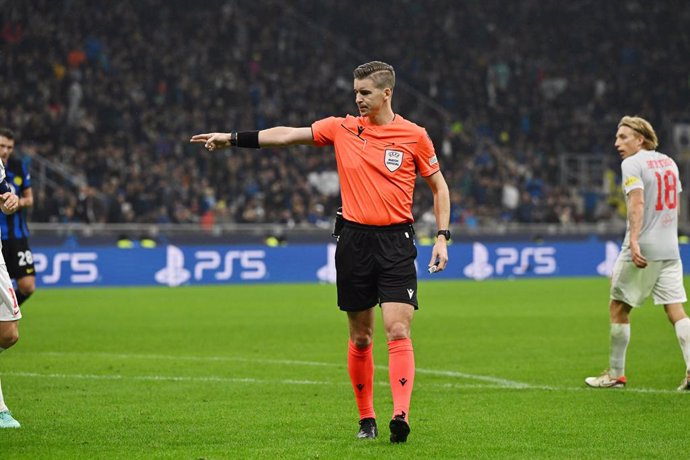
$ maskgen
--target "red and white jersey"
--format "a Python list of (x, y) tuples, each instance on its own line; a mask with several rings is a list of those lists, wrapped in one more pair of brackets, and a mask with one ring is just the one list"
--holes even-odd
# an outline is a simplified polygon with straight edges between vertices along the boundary
[[(671, 260), (680, 258), (678, 243), (678, 207), (680, 203), (680, 194), (682, 190), (678, 168), (674, 160), (661, 152), (642, 150), (624, 160), (621, 165), (622, 173), (622, 182), (627, 204), (629, 192), (635, 189), (642, 189), (644, 193), (644, 217), (639, 242), (642, 254), (649, 260)], [(624, 248), (629, 247), (629, 225), (623, 243)]]

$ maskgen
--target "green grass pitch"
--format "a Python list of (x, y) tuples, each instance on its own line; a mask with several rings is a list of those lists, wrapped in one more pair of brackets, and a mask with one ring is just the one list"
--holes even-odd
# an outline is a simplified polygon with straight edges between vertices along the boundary
[(608, 280), (602, 278), (467, 282), (430, 282), (419, 284), (421, 308), (414, 317), (413, 334), (417, 372), (410, 416), (412, 431), (407, 444), (390, 445), (387, 424), (392, 408), (387, 372), (386, 340), (379, 316), (375, 336), (376, 385), (374, 398), (382, 436), (373, 441), (355, 439), (358, 416), (346, 369), (346, 317), (335, 306), (335, 287), (328, 285), (264, 285), (174, 288), (58, 289), (39, 291), (23, 310), (19, 344), (0, 355), (0, 374), (6, 401), (23, 428), (0, 431), (0, 459), (49, 458), (299, 459), (580, 458), (687, 458), (690, 395), (674, 391), (683, 376), (684, 365), (674, 332), (661, 308), (647, 305), (632, 314), (632, 336), (627, 365), (628, 388), (624, 390), (586, 390), (582, 379), (606, 368), (608, 357)]

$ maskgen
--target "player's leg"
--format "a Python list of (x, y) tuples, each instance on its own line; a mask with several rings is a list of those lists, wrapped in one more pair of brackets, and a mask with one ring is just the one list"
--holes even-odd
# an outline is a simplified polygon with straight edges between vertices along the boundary
[(679, 260), (664, 262), (656, 285), (653, 291), (653, 298), (656, 305), (663, 305), (668, 318), (674, 328), (682, 353), (685, 363), (686, 371), (681, 385), (677, 390), (690, 391), (690, 320), (683, 307), (683, 303), (687, 301), (687, 298), (683, 282), (683, 275), (682, 262)]
[(14, 320), (8, 321), (0, 319), (0, 352), (5, 350), (11, 347), (17, 342), (19, 338), (18, 321)]
[(612, 273), (609, 308), (610, 318), (610, 329), (609, 368), (602, 375), (585, 379), (586, 385), (596, 388), (623, 388), (627, 382), (625, 376), (625, 360), (631, 332), (629, 315), (632, 308), (643, 304), (651, 293), (661, 268), (661, 264), (657, 261), (649, 261), (647, 266), (644, 270), (638, 269), (630, 259), (629, 249), (622, 251), (615, 263)]
[(595, 388), (622, 388), (626, 385), (625, 370), (625, 364), (627, 349), (630, 339), (630, 327), (629, 314), (632, 307), (624, 302), (615, 299), (611, 299), (609, 304), (610, 322), (609, 368), (600, 375), (595, 377), (589, 377), (585, 379), (585, 383), (589, 386)]
[(17, 300), (19, 305), (21, 305), (35, 292), (36, 288), (36, 280), (35, 276), (29, 275), (31, 276), (25, 276), (17, 279), (17, 289), (16, 294)]
[(626, 356), (631, 334), (629, 314), (632, 308), (631, 306), (619, 300), (611, 299), (609, 307), (610, 317), (610, 345), (609, 368), (609, 376), (614, 379), (624, 379), (625, 373), (625, 364)]
[(673, 324), (686, 366), (686, 375), (678, 389), (680, 391), (690, 391), (690, 321), (681, 303), (672, 303), (664, 306), (666, 312), (670, 322)]
[(595, 388), (622, 388), (626, 385), (625, 370), (625, 362), (627, 350), (630, 339), (630, 329), (629, 314), (631, 307), (623, 302), (611, 298), (609, 305), (610, 324), (609, 368), (600, 375), (586, 378), (585, 383), (589, 386)]
[[(19, 340), (19, 332), (18, 321), (22, 317), (20, 308), (16, 300), (11, 280), (4, 264), (0, 264), (0, 353), (14, 345)], [(17, 428), (21, 425), (13, 418), (4, 402), (1, 387), (0, 389), (0, 428)]]
[(389, 377), (393, 400), (393, 417), (390, 425), (392, 442), (405, 442), (410, 430), (408, 417), (415, 375), (415, 366), (414, 353), (411, 338), (411, 325), (415, 306), (406, 303), (392, 302), (386, 302), (381, 304), (383, 315), (383, 321), (388, 341), (389, 361)]
[[(0, 353), (9, 348), (17, 342), (19, 337), (18, 330), (18, 321), (2, 321), (2, 312), (0, 312)], [(4, 401), (1, 384), (0, 381), (0, 428), (17, 428), (21, 426), (12, 416)], [(0, 310), (5, 308), (3, 304), (0, 304)]]
[(16, 296), (19, 305), (22, 305), (34, 292), (36, 288), (35, 270), (35, 266), (33, 262), (33, 255), (28, 243), (28, 239), (24, 238), (20, 239), (8, 239), (3, 246), (3, 255), (10, 277), (17, 281), (17, 287)]

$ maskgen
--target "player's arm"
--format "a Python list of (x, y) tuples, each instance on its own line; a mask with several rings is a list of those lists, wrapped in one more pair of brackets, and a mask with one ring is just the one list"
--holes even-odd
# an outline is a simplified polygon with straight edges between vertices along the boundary
[[(450, 196), (447, 184), (441, 172), (438, 171), (433, 174), (424, 178), (433, 193), (434, 201), (434, 212), (438, 230), (448, 230), (450, 217)], [(432, 249), (432, 254), (429, 266), (435, 265), (438, 261), (438, 271), (445, 269), (448, 261), (447, 241), (444, 236), (437, 236), (436, 242)]]
[(644, 268), (647, 264), (646, 258), (642, 255), (639, 244), (639, 239), (643, 223), (644, 215), (644, 192), (642, 188), (637, 188), (632, 190), (628, 193), (627, 216), (630, 233), (630, 246), (633, 263), (639, 268)]
[(189, 141), (193, 143), (201, 143), (210, 151), (217, 149), (227, 148), (233, 146), (250, 148), (273, 147), (277, 147), (293, 145), (315, 145), (312, 134), (312, 127), (275, 127), (259, 131), (251, 131), (224, 133), (207, 133), (194, 135)]
[(30, 187), (23, 190), (21, 196), (18, 201), (18, 208), (22, 209), (23, 208), (29, 208), (33, 206), (34, 200), (32, 190)]

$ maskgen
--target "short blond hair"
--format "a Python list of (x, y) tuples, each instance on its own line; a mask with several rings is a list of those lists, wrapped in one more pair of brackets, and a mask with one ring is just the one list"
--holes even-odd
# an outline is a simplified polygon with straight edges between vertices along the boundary
[(646, 120), (637, 116), (623, 116), (617, 127), (625, 126), (631, 129), (644, 138), (643, 147), (647, 150), (655, 150), (658, 145), (658, 138), (651, 124)]
[(395, 85), (395, 72), (393, 66), (381, 61), (372, 61), (359, 66), (353, 71), (354, 78), (359, 80), (367, 78), (371, 78), (377, 88), (381, 89), (388, 88), (393, 89)]

